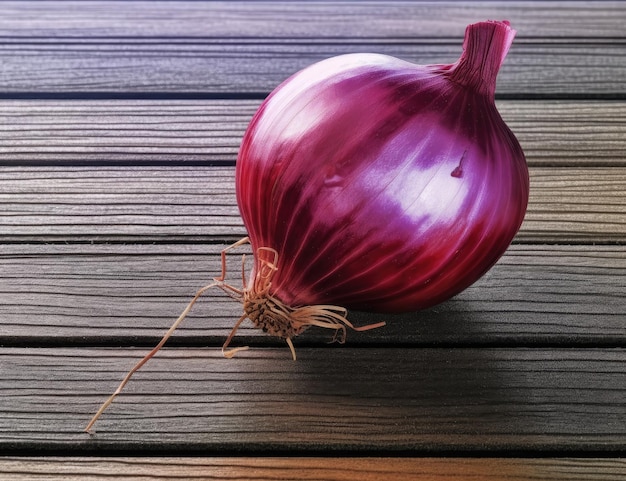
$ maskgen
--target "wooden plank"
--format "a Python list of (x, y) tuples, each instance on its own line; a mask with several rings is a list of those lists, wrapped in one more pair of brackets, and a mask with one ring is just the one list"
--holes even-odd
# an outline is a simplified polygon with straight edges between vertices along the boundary
[[(292, 480), (294, 472), (318, 479), (377, 479), (386, 474), (393, 479), (613, 479), (624, 476), (625, 428), (626, 296), (626, 168), (624, 3), (612, 2), (180, 2), (91, 2), (0, 2), (0, 239), (0, 451), (3, 455), (234, 456), (226, 458), (0, 458), (0, 479), (87, 479), (101, 475), (128, 478), (232, 477)], [(90, 416), (146, 349), (121, 346), (153, 344), (197, 288), (218, 272), (220, 243), (244, 235), (235, 204), (232, 166), (243, 131), (259, 100), (165, 101), (174, 98), (261, 98), (288, 74), (318, 59), (350, 51), (379, 51), (422, 63), (453, 61), (458, 55), (465, 24), (486, 18), (509, 18), (520, 32), (497, 85), (501, 111), (524, 145), (533, 169), (530, 211), (516, 244), (487, 276), (458, 297), (435, 308), (390, 319), (388, 328), (349, 336), (348, 346), (325, 346), (323, 333), (308, 332), (296, 342), (299, 362), (292, 362), (287, 348), (247, 327), (234, 342), (254, 347), (233, 360), (223, 359), (218, 349), (239, 314), (239, 305), (214, 292), (201, 302), (175, 339), (186, 349), (167, 348), (139, 372), (90, 437), (80, 431)], [(510, 101), (547, 97), (608, 99), (604, 102)], [(148, 98), (159, 101), (72, 101), (83, 98)], [(350, 313), (357, 324), (382, 318)], [(239, 276), (239, 259), (233, 255), (230, 271)]]
[(144, 353), (136, 350), (60, 349), (4, 349), (0, 350), (0, 394), (0, 448), (5, 455), (20, 454), (58, 455), (72, 450), (73, 455), (175, 454), (196, 455), (291, 455), (319, 453), (341, 453), (354, 456), (403, 454), (416, 456), (473, 453), (477, 455), (520, 453), (531, 455), (623, 454), (626, 444), (626, 426), (623, 422), (626, 394), (625, 349), (467, 349), (339, 348), (299, 349), (299, 361), (292, 361), (286, 350), (255, 349), (230, 360), (204, 349), (167, 349), (138, 372), (125, 391), (98, 422), (93, 438), (81, 431), (91, 414), (119, 382), (124, 372)]
[(120, 163), (138, 164), (177, 163), (234, 164), (243, 134), (260, 101), (210, 100), (206, 101), (0, 101), (0, 130), (3, 140), (0, 150), (0, 162), (5, 165), (53, 165), (57, 163), (88, 164), (102, 165)]
[[(453, 63), (460, 57), (462, 42), (459, 38), (453, 45), (434, 45), (427, 39), (423, 45), (410, 40), (408, 45), (386, 45), (374, 41), (346, 45), (298, 43), (302, 40), (282, 41), (272, 44), (263, 43), (205, 44), (146, 44), (142, 43), (102, 44), (56, 42), (0, 45), (3, 68), (0, 72), (0, 98), (65, 98), (98, 97), (109, 98), (143, 96), (151, 98), (186, 97), (204, 98), (246, 96), (262, 98), (293, 73), (326, 58), (347, 53), (370, 52), (394, 56), (420, 65)], [(619, 43), (586, 43), (566, 38), (560, 43), (540, 41), (514, 44), (498, 77), (497, 97), (624, 98), (626, 91), (622, 79), (626, 64), (626, 45)]]
[[(0, 161), (3, 165), (110, 164), (180, 164), (184, 163), (233, 165), (246, 127), (259, 105), (260, 100), (146, 101), (6, 101), (0, 101), (0, 133), (4, 141), (0, 144)], [(518, 137), (531, 166), (626, 166), (626, 101), (523, 101), (501, 100), (496, 103), (505, 121)]]
[(0, 19), (0, 36), (17, 39), (57, 38), (61, 39), (140, 38), (169, 40), (173, 37), (209, 39), (226, 42), (230, 39), (245, 38), (256, 40), (263, 38), (283, 39), (292, 37), (342, 39), (375, 37), (388, 38), (460, 38), (466, 24), (490, 18), (509, 18), (526, 37), (562, 38), (591, 37), (614, 39), (624, 35), (620, 20), (626, 16), (626, 7), (622, 2), (596, 1), (583, 4), (578, 1), (501, 1), (486, 2), (468, 1), (429, 2), (377, 1), (310, 2), (306, 1), (240, 1), (236, 2), (220, 1), (203, 2), (185, 1), (170, 2), (156, 1), (127, 1), (123, 10), (116, 1), (77, 1), (33, 2), (3, 1)]
[(618, 168), (592, 168), (588, 169), (566, 168), (543, 168), (531, 169), (531, 179), (530, 196), (527, 214), (517, 239), (520, 243), (525, 241), (538, 242), (593, 242), (593, 238), (607, 241), (622, 242), (626, 239), (626, 197), (626, 169)]
[(0, 48), (3, 65), (0, 75), (3, 96), (92, 93), (97, 95), (187, 93), (203, 96), (247, 93), (258, 96), (266, 94), (292, 73), (320, 59), (348, 52), (371, 51), (393, 55), (422, 64), (452, 62), (459, 57), (465, 25), (490, 18), (509, 18), (520, 33), (500, 76), (498, 93), (506, 95), (585, 95), (624, 96), (623, 72), (626, 67), (626, 49), (621, 40), (626, 14), (623, 4), (614, 2), (594, 2), (583, 7), (580, 2), (497, 2), (469, 4), (465, 2), (312, 2), (131, 2), (121, 10), (115, 2), (1, 2), (0, 7), (0, 33), (5, 41)]
[(354, 481), (379, 481), (383, 479), (401, 479), (407, 481), (502, 481), (533, 481), (539, 479), (546, 481), (602, 481), (615, 480), (626, 476), (626, 464), (622, 458), (537, 458), (527, 459), (505, 458), (342, 458), (293, 457), (279, 458), (222, 457), (214, 458), (165, 457), (155, 458), (34, 457), (10, 458), (0, 458), (0, 475), (9, 476), (12, 481), (58, 480), (69, 481), (94, 481), (113, 477), (127, 481), (149, 478), (156, 481), (178, 480), (182, 478), (196, 481), (222, 479), (245, 479), (249, 481), (293, 481), (295, 477), (301, 480)]
[(619, 102), (571, 101), (545, 101), (497, 101), (496, 105), (502, 117), (515, 134), (524, 150), (529, 166), (617, 166), (626, 164), (626, 103)]
[[(1, 170), (3, 182), (0, 186), (0, 241), (37, 242), (47, 240), (83, 241), (134, 240), (148, 241), (206, 240), (216, 236), (237, 239), (246, 235), (235, 200), (233, 168), (196, 167), (160, 167), (36, 168), (8, 167)], [(624, 242), (626, 238), (626, 167), (597, 167), (584, 168), (547, 167), (531, 169), (531, 195), (526, 219), (517, 237), (517, 242)]]
[[(180, 313), (195, 292), (220, 272), (219, 245), (20, 245), (0, 245), (0, 345), (45, 345), (126, 344), (153, 346)], [(537, 246), (513, 245), (490, 272), (470, 288), (449, 301), (427, 310), (401, 315), (379, 315), (351, 312), (349, 318), (359, 325), (387, 320), (387, 327), (361, 333), (349, 331), (347, 341), (350, 347), (364, 344), (481, 346), (498, 345), (626, 345), (626, 326), (623, 321), (626, 310), (626, 246)], [(216, 290), (205, 295), (176, 333), (170, 343), (221, 346), (241, 313), (241, 305)], [(234, 344), (285, 346), (283, 342), (269, 337), (244, 323)], [(297, 347), (329, 341), (329, 334), (322, 330), (311, 329), (295, 340)], [(229, 280), (240, 287), (240, 252), (249, 252), (243, 248), (229, 258)]]

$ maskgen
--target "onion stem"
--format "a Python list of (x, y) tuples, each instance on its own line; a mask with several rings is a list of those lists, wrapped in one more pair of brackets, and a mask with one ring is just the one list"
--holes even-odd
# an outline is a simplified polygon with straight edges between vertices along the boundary
[(487, 21), (469, 25), (466, 30), (463, 47), (463, 53), (459, 59), (445, 75), (453, 81), (493, 98), (495, 94), (497, 74), (504, 60), (513, 41), (516, 31), (511, 28), (509, 22)]

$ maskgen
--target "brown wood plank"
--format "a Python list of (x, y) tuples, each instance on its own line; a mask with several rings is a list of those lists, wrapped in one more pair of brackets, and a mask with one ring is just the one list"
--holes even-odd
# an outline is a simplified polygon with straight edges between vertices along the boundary
[[(147, 241), (204, 240), (219, 236), (237, 239), (246, 235), (235, 201), (233, 167), (178, 167), (36, 168), (8, 167), (0, 170), (3, 180), (0, 190), (0, 241), (39, 242), (48, 239), (75, 241), (138, 240)], [(516, 242), (626, 242), (626, 167), (546, 167), (531, 169), (531, 194), (527, 215)]]
[(144, 366), (99, 421), (93, 438), (81, 431), (91, 415), (143, 352), (131, 349), (0, 349), (0, 448), (6, 456), (16, 452), (57, 455), (62, 453), (107, 455), (139, 454), (237, 455), (327, 453), (354, 455), (415, 455), (469, 453), (487, 455), (512, 453), (566, 455), (625, 452), (626, 426), (623, 422), (626, 396), (625, 350), (621, 349), (361, 349), (345, 348), (299, 349), (299, 361), (292, 361), (286, 349), (254, 349), (228, 361), (218, 352), (201, 349), (166, 349)]
[[(0, 245), (0, 345), (123, 343), (153, 345), (179, 314), (195, 292), (220, 272), (219, 245), (20, 245)], [(626, 246), (537, 246), (513, 245), (490, 272), (471, 287), (448, 302), (420, 312), (392, 316), (352, 312), (349, 317), (358, 325), (387, 320), (387, 327), (362, 333), (348, 332), (348, 346), (384, 343), (389, 346), (406, 345), (626, 345), (626, 295)], [(241, 306), (217, 290), (206, 294), (179, 329), (171, 341), (221, 346), (241, 312)], [(245, 323), (234, 342), (284, 346), (283, 342), (269, 337)], [(329, 340), (329, 333), (313, 328), (295, 340), (296, 347)], [(229, 278), (236, 287), (240, 285), (240, 252), (229, 258)]]
[(3, 66), (0, 76), (4, 94), (101, 92), (116, 93), (140, 92), (253, 93), (267, 93), (290, 74), (322, 58), (348, 52), (373, 51), (398, 56), (421, 64), (450, 62), (458, 59), (464, 27), (469, 23), (490, 18), (509, 18), (520, 34), (499, 79), (499, 93), (517, 95), (625, 95), (622, 76), (626, 63), (626, 49), (621, 40), (626, 11), (622, 3), (597, 2), (584, 6), (579, 2), (497, 2), (492, 3), (372, 2), (319, 3), (299, 2), (204, 2), (133, 2), (122, 10), (113, 2), (48, 2), (22, 3), (2, 2), (0, 10), (0, 33), (9, 40), (0, 47)]
[(11, 458), (0, 458), (0, 476), (9, 476), (12, 481), (62, 480), (67, 481), (91, 481), (111, 478), (138, 481), (147, 477), (156, 481), (178, 480), (182, 478), (196, 481), (222, 479), (244, 479), (250, 481), (312, 480), (341, 481), (375, 481), (397, 479), (408, 481), (533, 481), (539, 479), (546, 481), (603, 481), (616, 480), (626, 476), (626, 465), (624, 460), (619, 458), (537, 458), (527, 459), (505, 458), (330, 458), (291, 457), (281, 458), (218, 457), (214, 458), (165, 457), (153, 458), (36, 457)]
[(594, 239), (603, 239), (607, 241), (623, 242), (626, 238), (626, 169), (618, 168), (591, 168), (587, 169), (569, 168), (531, 168), (530, 198), (526, 217), (517, 238), (519, 242), (527, 241), (588, 242)]
[[(105, 165), (109, 163), (146, 164), (163, 163), (179, 164), (183, 163), (234, 164), (242, 137), (249, 121), (260, 104), (259, 100), (149, 101), (6, 101), (0, 101), (0, 134), (3, 138), (0, 148), (0, 163), (20, 165), (52, 165), (64, 163)], [(521, 101), (503, 100), (496, 103), (506, 122), (518, 137), (531, 166), (626, 166), (626, 101)]]

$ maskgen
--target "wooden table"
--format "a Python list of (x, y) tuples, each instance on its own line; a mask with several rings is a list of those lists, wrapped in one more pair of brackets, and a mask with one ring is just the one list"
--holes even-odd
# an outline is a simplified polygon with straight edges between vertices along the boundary
[[(618, 2), (1, 2), (0, 13), (0, 480), (183, 479), (218, 479), (611, 480), (626, 479), (626, 3)], [(459, 55), (465, 25), (488, 18), (509, 19), (519, 33), (499, 76), (496, 104), (524, 147), (531, 171), (531, 199), (525, 223), (506, 255), (484, 278), (455, 298), (427, 311), (388, 317), (386, 329), (349, 334), (346, 345), (325, 344), (325, 333), (310, 332), (296, 340), (297, 363), (283, 344), (246, 326), (233, 343), (252, 347), (231, 360), (223, 359), (219, 348), (240, 314), (240, 306), (218, 291), (206, 295), (165, 348), (138, 373), (97, 424), (94, 437), (82, 432), (85, 424), (131, 366), (155, 344), (197, 289), (219, 273), (218, 251), (245, 235), (234, 196), (234, 162), (244, 129), (261, 100), (285, 77), (314, 61), (345, 52), (378, 51), (422, 64), (453, 62)], [(381, 316), (351, 313), (354, 323), (381, 320)]]

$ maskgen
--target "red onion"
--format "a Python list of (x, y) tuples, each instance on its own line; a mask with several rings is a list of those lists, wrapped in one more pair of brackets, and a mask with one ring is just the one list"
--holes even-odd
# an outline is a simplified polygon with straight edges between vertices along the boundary
[(365, 330), (384, 323), (356, 328), (346, 319), (346, 309), (393, 312), (422, 309), (450, 298), (480, 278), (506, 250), (522, 223), (529, 195), (528, 171), (522, 149), (496, 110), (494, 99), (496, 76), (516, 33), (507, 22), (482, 22), (467, 27), (462, 57), (453, 65), (418, 66), (392, 57), (373, 54), (353, 54), (330, 58), (307, 68), (285, 81), (263, 102), (246, 131), (237, 161), (236, 174), (237, 200), (249, 237), (233, 245), (249, 240), (256, 256), (251, 276), (242, 289), (224, 283), (225, 267), (216, 282), (200, 290), (157, 346), (132, 369), (87, 425), (87, 432), (136, 371), (160, 349), (202, 293), (216, 285), (243, 302), (244, 312), (222, 348), (227, 357), (244, 348), (225, 350), (242, 321), (247, 318), (263, 330), (287, 340), (295, 360), (292, 338), (309, 326), (329, 327), (341, 341), (348, 327)]
[[(494, 103), (496, 76), (515, 35), (508, 22), (489, 21), (467, 26), (461, 59), (451, 65), (418, 66), (392, 57), (375, 54), (350, 54), (327, 59), (296, 73), (273, 91), (256, 112), (244, 136), (236, 167), (237, 200), (256, 259), (252, 278), (272, 263), (271, 285), (263, 294), (291, 307), (333, 304), (356, 310), (395, 312), (422, 309), (448, 299), (473, 283), (500, 258), (517, 232), (525, 215), (529, 190), (528, 170), (522, 148), (499, 114)], [(270, 319), (256, 322), (255, 306), (245, 306), (255, 323), (286, 339), (298, 333), (302, 323)], [(278, 261), (263, 261), (269, 248)]]

